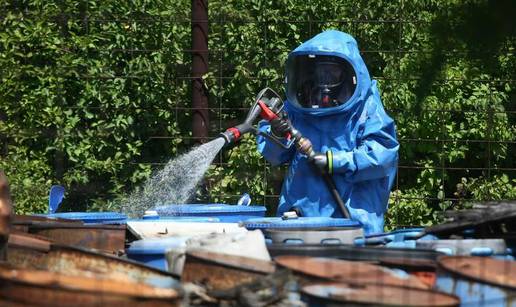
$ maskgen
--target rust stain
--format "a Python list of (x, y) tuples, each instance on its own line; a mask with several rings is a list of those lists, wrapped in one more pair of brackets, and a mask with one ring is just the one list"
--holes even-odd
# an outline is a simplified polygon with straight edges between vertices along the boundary
[(184, 282), (190, 282), (202, 284), (210, 289), (219, 290), (226, 290), (243, 283), (250, 282), (257, 278), (275, 271), (275, 267), (272, 262), (243, 257), (200, 251), (192, 251), (187, 253), (184, 267), (181, 279)]
[(302, 275), (307, 280), (329, 280), (346, 282), (364, 284), (379, 284), (401, 286), (428, 290), (429, 286), (413, 276), (400, 276), (392, 271), (377, 265), (367, 263), (350, 261), (337, 259), (308, 257), (302, 256), (280, 256), (275, 258), (275, 262), (280, 266), (291, 270), (298, 275)]
[(0, 299), (18, 303), (57, 306), (71, 306), (75, 305), (86, 306), (114, 306), (118, 304), (125, 306), (178, 306), (179, 294), (173, 289), (156, 288), (143, 284), (111, 280), (103, 278), (80, 276), (71, 276), (42, 271), (16, 269), (4, 264), (0, 264)]
[(115, 254), (125, 248), (126, 225), (77, 225), (69, 223), (51, 222), (38, 222), (29, 226), (29, 233), (46, 237), (57, 243), (94, 249)]
[(20, 215), (14, 214), (12, 221), (12, 228), (22, 232), (28, 232), (29, 226), (35, 224), (43, 222), (52, 223), (50, 222), (69, 223), (79, 225), (85, 224), (79, 220), (74, 220), (58, 218), (51, 218), (43, 216), (25, 215)]
[(302, 288), (302, 293), (311, 299), (315, 298), (326, 303), (335, 303), (338, 305), (345, 305), (350, 304), (380, 306), (457, 306), (461, 303), (457, 297), (443, 293), (423, 289), (407, 288), (395, 286), (366, 284), (338, 283), (313, 284)]
[(169, 286), (176, 283), (176, 276), (156, 269), (150, 268), (139, 263), (113, 256), (103, 254), (80, 248), (53, 244), (47, 241), (39, 240), (26, 235), (15, 235), (10, 238), (8, 253), (8, 262), (20, 268), (44, 270), (51, 272), (80, 276), (87, 276), (96, 275), (115, 280), (139, 282), (155, 285)]
[(9, 238), (8, 244), (12, 247), (18, 246), (20, 247), (24, 247), (41, 251), (45, 252), (50, 250), (51, 240), (45, 240), (44, 238), (31, 235), (23, 233), (13, 233)]
[(401, 269), (407, 272), (411, 275), (417, 278), (422, 282), (431, 288), (435, 287), (436, 279), (437, 262), (432, 260), (426, 259), (417, 259), (395, 258), (385, 258), (380, 260), (380, 264), (388, 267)]
[(502, 260), (486, 257), (458, 256), (442, 256), (438, 261), (440, 266), (447, 271), (472, 279), (477, 280), (507, 288), (516, 288), (516, 261)]

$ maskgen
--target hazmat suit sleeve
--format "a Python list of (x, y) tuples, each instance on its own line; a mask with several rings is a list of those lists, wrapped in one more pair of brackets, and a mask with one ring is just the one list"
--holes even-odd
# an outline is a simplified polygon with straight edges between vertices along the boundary
[[(261, 135), (257, 135), (257, 144), (258, 150), (265, 158), (268, 161), (274, 166), (280, 165), (280, 164), (288, 162), (292, 159), (295, 153), (295, 146), (290, 146), (290, 149), (285, 149), (276, 144), (270, 140)], [(266, 133), (271, 134), (271, 129), (270, 124), (266, 121), (263, 120), (259, 122), (259, 130)], [(287, 140), (281, 141), (287, 146)]]
[(338, 151), (332, 153), (333, 172), (337, 174), (341, 174), (345, 175), (346, 179), (352, 182), (356, 182), (382, 178), (388, 176), (397, 165), (399, 144), (396, 138), (395, 127), (394, 121), (387, 115), (382, 105), (380, 97), (374, 82), (371, 88), (371, 94), (366, 101), (365, 109), (362, 115), (363, 116), (362, 123), (359, 128), (359, 134), (357, 137), (357, 145), (352, 151)]

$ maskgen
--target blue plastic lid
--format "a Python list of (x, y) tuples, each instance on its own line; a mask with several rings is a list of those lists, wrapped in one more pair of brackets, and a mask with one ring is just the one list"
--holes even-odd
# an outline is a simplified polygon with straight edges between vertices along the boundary
[(284, 220), (278, 217), (273, 217), (269, 218), (255, 218), (244, 221), (243, 224), (249, 230), (259, 229), (282, 228), (314, 228), (337, 227), (347, 227), (360, 228), (362, 227), (360, 223), (349, 219), (324, 217), (301, 217), (294, 219), (288, 219)]
[(241, 206), (237, 205), (215, 204), (183, 204), (179, 205), (169, 204), (170, 205), (160, 206), (154, 208), (160, 216), (179, 216), (191, 214), (197, 214), (230, 213), (244, 213), (265, 212), (266, 208), (263, 206)]
[(130, 247), (126, 250), (127, 254), (164, 254), (168, 250), (182, 247), (189, 238), (187, 237), (167, 237), (169, 238), (151, 239), (147, 239), (135, 241), (131, 243)]
[(64, 212), (60, 213), (55, 213), (44, 215), (50, 217), (68, 219), (77, 220), (81, 220), (87, 223), (99, 223), (107, 221), (123, 221), (127, 219), (127, 216), (123, 214), (115, 212)]
[(216, 217), (202, 217), (182, 216), (158, 216), (158, 217), (150, 219), (144, 217), (140, 219), (129, 219), (126, 221), (131, 222), (158, 223), (162, 222), (164, 223), (177, 222), (194, 223), (207, 222), (205, 223), (216, 222), (220, 222), (220, 219)]
[(422, 232), (423, 230), (424, 232), (424, 228), (402, 228), (404, 229), (399, 229), (388, 232), (375, 233), (367, 235), (365, 236), (368, 238), (385, 236), (396, 235), (400, 234), (404, 235), (409, 234), (417, 234)]

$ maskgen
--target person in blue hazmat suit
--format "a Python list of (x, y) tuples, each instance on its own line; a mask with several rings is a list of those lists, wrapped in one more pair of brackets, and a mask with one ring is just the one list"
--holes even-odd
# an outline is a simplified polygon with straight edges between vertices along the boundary
[(394, 121), (386, 114), (375, 81), (371, 79), (365, 64), (359, 52), (356, 40), (348, 34), (333, 29), (321, 33), (302, 44), (289, 54), (286, 65), (286, 98), (284, 109), (289, 117), (271, 122), (261, 121), (258, 127), (261, 131), (279, 136), (284, 135), (290, 125), (294, 127), (310, 140), (314, 149), (317, 153), (311, 162), (293, 146), (286, 150), (262, 136), (257, 136), (258, 151), (273, 165), (291, 162), (283, 184), (277, 213), (279, 216), (288, 211), (295, 211), (302, 216), (343, 217), (341, 212), (321, 175), (313, 166), (312, 161), (323, 171), (329, 173), (333, 179), (339, 193), (353, 220), (361, 222), (366, 234), (383, 232), (385, 214), (389, 196), (396, 174), (399, 144), (396, 137)]

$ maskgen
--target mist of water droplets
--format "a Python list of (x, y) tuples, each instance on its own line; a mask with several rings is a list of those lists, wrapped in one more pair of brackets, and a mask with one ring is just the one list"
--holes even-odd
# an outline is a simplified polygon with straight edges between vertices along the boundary
[(164, 168), (147, 180), (142, 189), (134, 192), (128, 197), (121, 206), (122, 212), (131, 217), (142, 217), (145, 211), (158, 205), (171, 204), (184, 204), (190, 199), (196, 188), (215, 157), (222, 148), (225, 141), (220, 137), (209, 142), (194, 148), (189, 152), (169, 161)]

